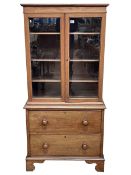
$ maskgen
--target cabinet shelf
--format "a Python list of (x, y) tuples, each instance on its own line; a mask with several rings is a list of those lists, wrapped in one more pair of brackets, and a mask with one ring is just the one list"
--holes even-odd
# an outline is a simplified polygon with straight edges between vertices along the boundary
[(92, 82), (97, 83), (99, 81), (94, 79), (90, 79), (84, 80), (85, 79), (81, 80), (77, 80), (73, 79), (75, 80), (69, 80), (69, 82), (77, 82), (75, 83), (80, 82), (87, 82), (91, 83)]
[(60, 32), (30, 32), (30, 35), (60, 35)]
[(99, 60), (97, 59), (70, 59), (71, 62), (99, 62)]
[(100, 35), (100, 32), (71, 32), (68, 34), (73, 34), (76, 35), (74, 34), (79, 35)]
[(60, 59), (31, 59), (31, 61), (46, 62), (60, 62)]
[(45, 79), (32, 79), (32, 82), (47, 82), (52, 83), (57, 82), (61, 82), (61, 80), (57, 80)]

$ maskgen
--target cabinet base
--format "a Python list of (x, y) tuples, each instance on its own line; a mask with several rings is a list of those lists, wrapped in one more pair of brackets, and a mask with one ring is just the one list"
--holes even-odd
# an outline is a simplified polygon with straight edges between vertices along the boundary
[(65, 156), (67, 157), (61, 156), (57, 157), (53, 156), (47, 157), (43, 156), (45, 157), (26, 157), (26, 171), (33, 171), (35, 168), (34, 163), (42, 163), (46, 160), (73, 160), (80, 161), (84, 161), (89, 164), (94, 163), (96, 163), (95, 170), (96, 168), (96, 171), (100, 172), (104, 172), (104, 157), (73, 157), (67, 156), (69, 157)]
[(89, 164), (96, 163), (96, 164), (95, 168), (97, 172), (104, 172), (104, 160), (85, 160), (85, 162)]
[(43, 160), (38, 160), (34, 159), (30, 160), (31, 159), (26, 159), (26, 171), (33, 171), (35, 168), (34, 163), (43, 163), (45, 161)]

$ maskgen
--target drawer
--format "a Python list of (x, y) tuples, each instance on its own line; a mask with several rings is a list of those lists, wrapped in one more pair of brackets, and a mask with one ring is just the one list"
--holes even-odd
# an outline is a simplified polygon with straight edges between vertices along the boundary
[(99, 156), (100, 154), (100, 144), (101, 136), (100, 134), (86, 135), (39, 135), (33, 134), (31, 135), (30, 136), (30, 140), (31, 156), (42, 156), (46, 155), (51, 156), (91, 156)]
[(97, 110), (95, 111), (29, 111), (29, 132), (47, 134), (79, 134), (100, 133), (101, 131), (101, 111)]

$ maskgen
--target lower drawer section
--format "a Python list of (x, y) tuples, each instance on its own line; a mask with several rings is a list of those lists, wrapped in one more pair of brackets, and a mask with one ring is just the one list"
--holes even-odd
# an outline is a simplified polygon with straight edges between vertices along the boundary
[(30, 135), (30, 140), (31, 156), (42, 156), (46, 155), (53, 156), (99, 156), (100, 154), (100, 148), (101, 136), (100, 134), (84, 135), (39, 135), (34, 134)]
[(29, 132), (33, 133), (52, 134), (96, 134), (101, 132), (101, 110), (90, 110), (86, 111), (29, 111)]

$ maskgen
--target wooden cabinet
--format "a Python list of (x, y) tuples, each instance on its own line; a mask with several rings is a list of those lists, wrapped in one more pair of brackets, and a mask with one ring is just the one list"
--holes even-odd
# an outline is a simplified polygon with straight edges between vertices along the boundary
[(40, 163), (46, 160), (83, 160), (89, 163), (96, 163), (96, 171), (104, 171), (103, 140), (104, 114), (105, 105), (102, 99), (103, 66), (104, 62), (105, 25), (106, 17), (106, 10), (107, 4), (91, 4), (69, 5), (56, 5), (22, 4), (24, 12), (25, 34), (26, 56), (28, 91), (28, 99), (25, 107), (26, 111), (27, 133), (27, 149), (26, 166), (27, 170), (34, 170), (34, 163)]

